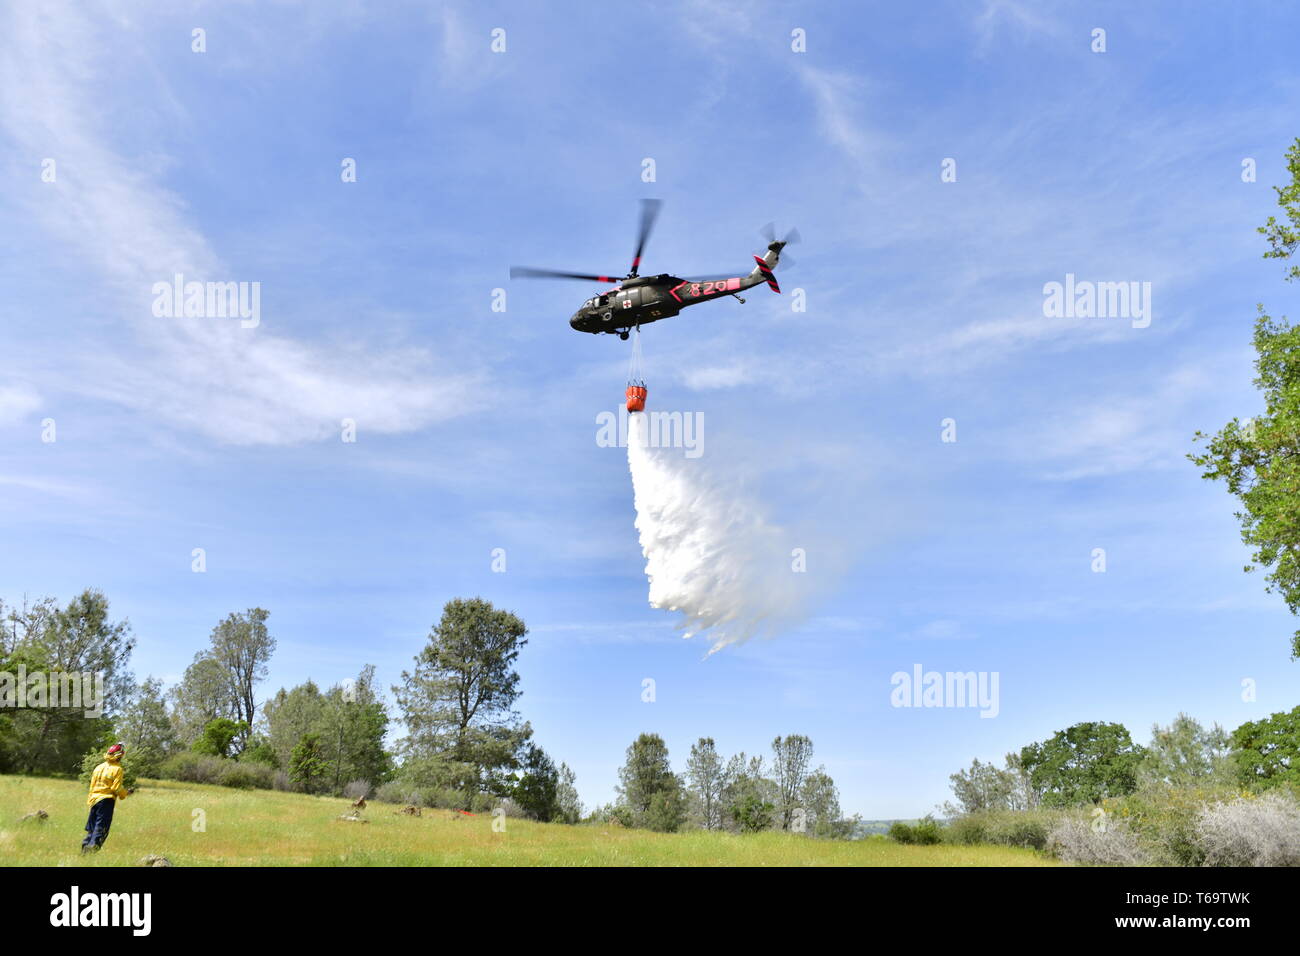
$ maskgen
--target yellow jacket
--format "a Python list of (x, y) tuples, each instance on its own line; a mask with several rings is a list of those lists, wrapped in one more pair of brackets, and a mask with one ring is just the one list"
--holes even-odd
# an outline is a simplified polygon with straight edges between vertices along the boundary
[(106, 755), (105, 762), (98, 765), (92, 774), (87, 806), (92, 807), (101, 800), (113, 798), (124, 799), (129, 795), (123, 784), (123, 769), (121, 765), (121, 754)]

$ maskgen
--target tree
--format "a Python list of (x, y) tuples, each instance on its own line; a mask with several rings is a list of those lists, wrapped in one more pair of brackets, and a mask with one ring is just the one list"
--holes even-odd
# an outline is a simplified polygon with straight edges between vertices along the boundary
[(576, 824), (581, 819), (583, 807), (576, 786), (576, 774), (567, 764), (561, 763), (559, 770), (559, 782), (557, 788), (557, 801), (560, 819), (563, 823)]
[(1131, 793), (1137, 788), (1137, 770), (1146, 753), (1142, 747), (1133, 744), (1127, 729), (1119, 723), (1083, 722), (1058, 732), (1049, 740), (1022, 747), (1021, 760), (1034, 786), (1043, 792), (1042, 805), (1058, 807), (1100, 802), (1106, 798)]
[[(1210, 439), (1198, 430), (1193, 441), (1209, 441), (1203, 453), (1187, 455), (1201, 469), (1204, 480), (1223, 480), (1229, 492), (1239, 499), (1244, 509), (1236, 513), (1242, 542), (1253, 550), (1247, 572), (1266, 567), (1266, 590), (1280, 594), (1292, 614), (1300, 614), (1300, 508), (1296, 504), (1300, 489), (1300, 327), (1267, 316), (1261, 303), (1253, 332), (1256, 353), (1254, 386), (1263, 393), (1265, 412), (1244, 423), (1235, 417)], [(1288, 149), (1288, 168), (1293, 179), (1288, 186), (1276, 188), (1279, 203), (1290, 225), (1272, 218), (1260, 229), (1272, 246), (1265, 258), (1289, 259), (1295, 254), (1300, 235), (1300, 138)], [(1300, 660), (1300, 629), (1292, 635), (1291, 657)], [(1285, 275), (1288, 281), (1300, 278), (1300, 266), (1291, 266)]]
[(1300, 705), (1288, 712), (1278, 712), (1258, 721), (1244, 723), (1232, 733), (1231, 742), (1234, 749), (1234, 762), (1241, 782), (1263, 789), (1287, 785), (1300, 789)]
[(228, 672), (225, 667), (205, 650), (197, 654), (180, 681), (171, 691), (173, 723), (178, 741), (183, 746), (191, 746), (211, 721), (220, 718), (235, 719), (237, 713)]
[[(8, 613), (5, 668), (9, 673), (25, 666), (30, 677), (40, 674), (40, 697), (28, 690), (26, 706), (16, 709), (9, 717), (0, 761), (23, 772), (70, 772), (78, 767), (84, 754), (95, 748), (131, 696), (136, 683), (127, 666), (134, 643), (129, 622), (109, 620), (109, 603), (101, 591), (86, 589), (61, 608), (50, 598)], [(68, 697), (80, 698), (78, 706), (68, 706)]]
[(801, 796), (813, 751), (813, 744), (810, 738), (802, 735), (791, 735), (784, 738), (778, 736), (773, 741), (773, 770), (778, 795), (777, 806), (783, 830), (790, 830), (796, 809), (800, 806)]
[(1009, 797), (1008, 808), (1016, 811), (1033, 810), (1040, 806), (1043, 791), (1034, 785), (1031, 775), (1025, 768), (1019, 752), (1012, 752), (1005, 755), (1005, 767), (1012, 780), (1012, 789)]
[(117, 724), (115, 735), (132, 755), (136, 771), (140, 776), (158, 777), (163, 762), (176, 747), (175, 731), (166, 704), (161, 680), (150, 677), (138, 685)]
[(479, 598), (449, 600), (425, 647), (417, 657), (414, 672), (402, 672), (403, 685), (393, 688), (409, 734), (402, 743), (411, 769), (444, 779), (465, 792), (467, 802), (485, 789), (504, 792), (508, 785), (503, 772), (517, 765), (517, 753), (531, 735), (531, 726), (519, 723), (513, 707), (520, 694), (514, 665), (528, 631), (522, 619)]
[(681, 782), (672, 770), (666, 744), (659, 735), (643, 733), (627, 749), (625, 763), (619, 772), (620, 784), (618, 788), (619, 803), (630, 810), (635, 824), (669, 832), (676, 830), (682, 821)]
[[(1274, 187), (1279, 207), (1284, 211), (1288, 222), (1280, 224), (1274, 216), (1269, 217), (1265, 225), (1256, 230), (1270, 242), (1270, 251), (1264, 253), (1264, 258), (1290, 259), (1300, 245), (1300, 137), (1286, 150), (1287, 168), (1291, 176), (1291, 183), (1281, 187)], [(1300, 278), (1300, 265), (1292, 265), (1285, 271), (1285, 278), (1289, 281)]]
[(365, 665), (357, 678), (346, 685), (333, 686), (327, 694), (327, 714), (332, 732), (330, 739), (335, 744), (331, 756), (335, 766), (335, 788), (338, 792), (348, 782), (362, 779), (378, 785), (391, 775), (392, 760), (384, 745), (389, 719), (386, 707), (374, 688), (374, 665)]
[(316, 683), (310, 679), (288, 690), (282, 688), (267, 700), (263, 707), (263, 719), (269, 745), (276, 755), (276, 761), (280, 767), (288, 767), (294, 749), (306, 734), (314, 732), (319, 734), (325, 724), (325, 713), (328, 703)]
[(1191, 787), (1225, 779), (1230, 767), (1230, 741), (1224, 730), (1217, 723), (1208, 729), (1183, 712), (1167, 728), (1155, 723), (1152, 729), (1152, 738), (1140, 769), (1140, 779), (1143, 784), (1176, 788)]
[(807, 775), (801, 788), (800, 801), (805, 811), (806, 832), (819, 837), (848, 837), (848, 827), (842, 817), (837, 787), (823, 766), (818, 769)]
[(366, 665), (356, 679), (332, 687), (323, 693), (311, 679), (289, 690), (281, 689), (264, 703), (265, 751), (260, 750), (256, 759), (282, 767), (288, 767), (294, 750), (306, 734), (316, 734), (327, 790), (340, 794), (347, 783), (357, 780), (377, 784), (387, 779), (391, 771), (391, 757), (383, 745), (389, 720), (385, 704), (374, 689), (374, 666)]
[(235, 712), (234, 719), (246, 726), (241, 742), (245, 740), (256, 720), (255, 686), (267, 676), (267, 664), (276, 647), (276, 641), (269, 633), (265, 623), (270, 613), (260, 608), (252, 608), (241, 614), (232, 614), (218, 624), (212, 632), (210, 656), (226, 669)]
[(235, 740), (243, 735), (247, 729), (245, 724), (225, 718), (217, 718), (209, 723), (191, 748), (193, 752), (225, 759), (231, 757)]
[(969, 769), (950, 775), (951, 788), (957, 801), (956, 805), (946, 804), (944, 808), (945, 815), (953, 816), (996, 810), (1009, 809), (1016, 784), (1012, 771), (1000, 769), (991, 763), (983, 763), (976, 758)]
[(559, 799), (559, 773), (550, 757), (534, 743), (529, 743), (525, 749), (521, 775), (512, 790), (511, 796), (524, 812), (534, 819), (544, 822), (550, 822), (562, 814)]
[(289, 763), (289, 775), (291, 780), (307, 793), (319, 793), (322, 789), (322, 781), (328, 771), (328, 766), (322, 755), (320, 735), (310, 733), (304, 735), (293, 749)]
[(725, 768), (713, 739), (701, 737), (692, 747), (687, 762), (686, 778), (693, 810), (700, 826), (705, 829), (719, 829), (723, 824), (722, 792), (725, 784)]
[(742, 752), (731, 757), (725, 769), (722, 802), (724, 819), (732, 829), (741, 832), (753, 832), (771, 827), (776, 820), (775, 814), (779, 797), (776, 783), (765, 775), (762, 756), (749, 757)]

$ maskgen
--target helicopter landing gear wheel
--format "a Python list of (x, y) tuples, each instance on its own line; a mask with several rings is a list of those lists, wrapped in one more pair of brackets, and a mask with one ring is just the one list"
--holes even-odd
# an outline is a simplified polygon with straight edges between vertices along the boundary
[(618, 333), (621, 340), (627, 341), (629, 337), (629, 330), (623, 330)]

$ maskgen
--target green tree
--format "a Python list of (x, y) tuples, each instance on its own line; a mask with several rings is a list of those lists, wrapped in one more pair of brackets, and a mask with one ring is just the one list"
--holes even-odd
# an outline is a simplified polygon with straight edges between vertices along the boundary
[(701, 737), (692, 747), (687, 762), (686, 779), (688, 783), (688, 793), (694, 815), (702, 828), (711, 830), (720, 828), (723, 823), (722, 791), (725, 784), (725, 766), (712, 738)]
[(1140, 782), (1148, 786), (1183, 788), (1225, 781), (1230, 774), (1230, 740), (1225, 731), (1217, 724), (1208, 729), (1186, 714), (1180, 713), (1169, 726), (1153, 725), (1151, 741), (1140, 769)]
[(952, 816), (995, 810), (1010, 809), (1016, 782), (1012, 772), (975, 759), (968, 770), (959, 771), (949, 777), (956, 804), (945, 804), (944, 811), (947, 815)]
[(528, 631), (522, 619), (479, 598), (449, 600), (425, 647), (416, 658), (414, 672), (402, 672), (403, 685), (393, 688), (409, 734), (402, 743), (408, 762), (403, 766), (408, 775), (423, 775), (436, 785), (448, 783), (465, 793), (466, 805), (481, 791), (507, 792), (506, 772), (517, 766), (517, 755), (532, 733), (528, 723), (520, 724), (514, 706), (520, 694), (515, 663)]
[(783, 830), (790, 830), (796, 810), (800, 808), (802, 793), (813, 751), (813, 744), (810, 738), (795, 734), (783, 738), (779, 736), (773, 740), (773, 775), (777, 788), (777, 808)]
[(763, 756), (748, 757), (743, 751), (730, 758), (724, 771), (724, 783), (722, 791), (723, 814), (731, 829), (741, 832), (752, 832), (768, 828), (778, 821), (776, 814), (779, 798), (777, 784), (765, 774)]
[[(1287, 168), (1291, 176), (1291, 182), (1281, 187), (1274, 187), (1278, 206), (1282, 209), (1287, 221), (1281, 223), (1273, 216), (1269, 217), (1265, 225), (1256, 230), (1264, 235), (1270, 244), (1270, 250), (1264, 254), (1264, 258), (1291, 259), (1300, 245), (1300, 138), (1296, 139), (1286, 152)], [(1288, 281), (1300, 278), (1300, 265), (1291, 265), (1284, 274)]]
[(127, 753), (131, 754), (135, 770), (141, 776), (155, 778), (159, 775), (163, 762), (176, 748), (175, 730), (167, 707), (161, 681), (152, 677), (139, 684), (116, 724), (116, 736), (125, 746)]
[(815, 836), (845, 838), (849, 833), (843, 820), (837, 787), (823, 766), (808, 774), (801, 788), (800, 801), (806, 815), (805, 821), (806, 831)]
[[(1198, 431), (1193, 440), (1208, 443), (1202, 453), (1187, 455), (1201, 469), (1203, 479), (1224, 481), (1229, 492), (1238, 498), (1244, 509), (1236, 513), (1243, 543), (1253, 550), (1246, 572), (1266, 567), (1266, 591), (1280, 593), (1292, 614), (1300, 614), (1300, 440), (1300, 327), (1267, 316), (1260, 304), (1254, 330), (1256, 386), (1263, 394), (1265, 412), (1245, 422), (1235, 417), (1211, 438)], [(1291, 259), (1296, 251), (1300, 225), (1300, 138), (1287, 151), (1291, 183), (1275, 190), (1287, 221), (1280, 223), (1272, 216), (1260, 230), (1272, 245), (1267, 258)], [(1300, 629), (1292, 635), (1292, 659), (1300, 659)], [(1290, 281), (1300, 277), (1300, 266), (1290, 266), (1285, 277)]]
[(1234, 762), (1241, 782), (1263, 789), (1287, 785), (1300, 790), (1300, 705), (1288, 712), (1278, 712), (1260, 720), (1243, 724), (1232, 733), (1231, 741), (1234, 752)]
[(1050, 740), (1025, 746), (1021, 752), (1022, 763), (1034, 786), (1043, 793), (1042, 804), (1055, 807), (1096, 803), (1106, 798), (1128, 794), (1136, 790), (1138, 768), (1145, 755), (1144, 749), (1132, 742), (1129, 732), (1121, 723), (1083, 722), (1057, 732)]
[(252, 608), (243, 613), (233, 613), (218, 624), (212, 632), (210, 656), (224, 667), (230, 684), (230, 696), (234, 705), (234, 719), (245, 724), (240, 743), (245, 743), (256, 719), (255, 688), (267, 675), (268, 662), (276, 647), (276, 640), (270, 635), (266, 625), (269, 612), (259, 608)]
[(583, 807), (576, 786), (576, 774), (567, 764), (561, 763), (559, 770), (559, 781), (557, 787), (557, 802), (561, 821), (570, 824), (577, 824), (582, 816)]
[(553, 762), (542, 748), (530, 742), (525, 749), (521, 775), (512, 788), (511, 796), (523, 811), (535, 820), (549, 823), (562, 815), (559, 799), (560, 776)]
[(289, 779), (307, 793), (318, 793), (322, 791), (329, 768), (323, 755), (319, 734), (309, 733), (304, 735), (293, 749), (289, 761)]
[(128, 621), (111, 622), (108, 601), (100, 590), (87, 589), (60, 608), (51, 598), (9, 613), (6, 646), (7, 671), (25, 666), (29, 675), (39, 673), (45, 678), (36, 685), (42, 689), (40, 697), (29, 692), (25, 706), (10, 713), (1, 761), (22, 772), (68, 772), (79, 768), (83, 756), (111, 731), (112, 721), (129, 701), (136, 682), (127, 667), (134, 642)]
[(263, 721), (270, 748), (275, 752), (278, 765), (287, 768), (294, 750), (304, 735), (314, 732), (320, 734), (326, 723), (325, 715), (329, 703), (316, 683), (310, 679), (288, 690), (281, 688), (263, 704)]
[(683, 804), (681, 797), (681, 782), (672, 770), (667, 746), (659, 735), (643, 733), (627, 749), (625, 763), (619, 772), (620, 785), (617, 789), (620, 804), (630, 809), (635, 825), (656, 828), (668, 833), (680, 827)]
[(191, 750), (196, 753), (223, 758), (231, 757), (235, 741), (245, 733), (247, 729), (245, 724), (225, 718), (218, 718), (209, 722), (199, 737), (192, 745)]
[(181, 680), (169, 693), (172, 705), (172, 718), (177, 740), (181, 746), (190, 747), (211, 721), (220, 718), (235, 719), (237, 712), (228, 670), (205, 650), (198, 653), (186, 670)]

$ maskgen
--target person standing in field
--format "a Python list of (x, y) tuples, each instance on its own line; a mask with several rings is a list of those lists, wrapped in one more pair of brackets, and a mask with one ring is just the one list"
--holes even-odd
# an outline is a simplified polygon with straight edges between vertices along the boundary
[(82, 853), (98, 851), (106, 840), (111, 826), (116, 800), (127, 798), (133, 791), (124, 787), (124, 774), (121, 762), (125, 747), (120, 743), (116, 743), (107, 750), (104, 762), (100, 763), (92, 773), (87, 803), (90, 808), (85, 830), (87, 834), (82, 844)]

